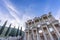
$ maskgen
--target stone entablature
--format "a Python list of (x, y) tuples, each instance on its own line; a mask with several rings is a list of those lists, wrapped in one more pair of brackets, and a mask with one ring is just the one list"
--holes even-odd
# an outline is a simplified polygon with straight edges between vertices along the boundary
[(59, 21), (54, 18), (51, 14), (51, 12), (47, 13), (49, 14), (45, 14), (40, 17), (35, 17), (34, 19), (30, 20), (29, 19), (26, 23), (25, 36), (25, 40), (59, 40), (60, 38), (60, 25)]
[(56, 19), (51, 15), (51, 13), (47, 14), (45, 14), (40, 17), (35, 17), (34, 19), (30, 20), (29, 19), (26, 23), (26, 27), (29, 28), (27, 27), (35, 26), (39, 24), (46, 24), (48, 21), (50, 23)]

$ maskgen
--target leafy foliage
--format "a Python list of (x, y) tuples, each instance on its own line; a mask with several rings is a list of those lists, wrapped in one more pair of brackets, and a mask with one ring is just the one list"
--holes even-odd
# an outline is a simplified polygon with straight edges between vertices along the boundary
[(13, 28), (12, 29), (9, 35), (9, 36), (13, 36), (11, 37), (16, 36), (16, 31), (15, 27)]
[(7, 21), (5, 21), (5, 22), (1, 29), (0, 30), (0, 35), (1, 35), (7, 23)]
[(5, 35), (6, 37), (8, 35), (11, 25), (10, 23), (9, 27), (6, 32)]
[(19, 34), (20, 34), (21, 37), (22, 35), (22, 26)]
[(20, 35), (19, 34), (19, 26), (16, 33), (16, 36)]

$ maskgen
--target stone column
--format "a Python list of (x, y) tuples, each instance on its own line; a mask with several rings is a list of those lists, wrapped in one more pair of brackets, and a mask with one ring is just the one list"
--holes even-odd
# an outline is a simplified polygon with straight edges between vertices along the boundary
[(37, 33), (37, 40), (41, 40), (39, 38), (38, 30)]
[(57, 38), (59, 39), (59, 37), (57, 33), (55, 32), (57, 31), (54, 31)]
[(38, 38), (37, 33), (37, 28), (36, 30), (36, 35), (35, 33), (36, 37), (36, 40), (37, 40), (37, 36)]
[(37, 30), (37, 40), (41, 40), (38, 29)]
[(37, 32), (37, 40), (40, 40), (39, 35)]
[(25, 33), (24, 40), (26, 40), (26, 31)]
[(33, 40), (33, 29), (32, 31), (32, 37), (31, 35), (32, 40)]
[(29, 40), (29, 29), (28, 31), (28, 40)]
[(43, 29), (43, 28), (42, 26), (43, 36), (44, 34), (44, 39), (47, 40), (45, 33)]
[(32, 28), (32, 33), (33, 37), (32, 40), (34, 40), (34, 33)]
[(54, 40), (50, 32), (49, 31), (48, 27), (46, 26), (48, 32), (51, 39), (52, 40)]
[(54, 25), (55, 24), (52, 24), (53, 28), (54, 28), (56, 33), (57, 33), (57, 36), (59, 39), (60, 35), (58, 31)]
[(34, 33), (34, 30), (37, 31), (35, 30), (37, 29), (33, 29), (33, 36), (34, 40), (37, 40), (37, 36), (36, 38), (37, 34)]

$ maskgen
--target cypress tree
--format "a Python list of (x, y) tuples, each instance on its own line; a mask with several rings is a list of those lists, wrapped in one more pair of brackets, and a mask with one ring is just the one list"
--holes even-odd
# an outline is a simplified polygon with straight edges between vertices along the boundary
[(21, 37), (22, 35), (22, 27), (21, 27), (20, 31), (19, 35), (20, 34)]
[(19, 34), (19, 26), (16, 33), (16, 36), (20, 35)]
[(12, 29), (9, 35), (9, 36), (13, 36), (12, 37), (16, 36), (16, 31), (15, 27), (13, 28)]
[(12, 24), (10, 24), (5, 34), (5, 36), (7, 36), (9, 32), (11, 25)]
[(0, 30), (0, 35), (1, 35), (7, 23), (7, 21), (5, 21), (5, 22)]

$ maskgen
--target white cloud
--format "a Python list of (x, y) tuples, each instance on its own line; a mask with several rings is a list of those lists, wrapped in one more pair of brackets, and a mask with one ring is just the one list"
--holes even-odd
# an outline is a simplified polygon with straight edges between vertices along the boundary
[(60, 23), (60, 9), (59, 10), (58, 9), (55, 17), (58, 21), (59, 20)]
[[(4, 4), (4, 5), (7, 9), (9, 11), (10, 15), (7, 15), (8, 13), (5, 15), (2, 10), (0, 13), (0, 18), (1, 16), (0, 20), (2, 20), (0, 24), (3, 25), (3, 24), (7, 19), (8, 21), (8, 22), (6, 26), (9, 26), (10, 23), (12, 23), (12, 27), (16, 26), (17, 29), (19, 25), (20, 27), (20, 23), (21, 21), (17, 15), (17, 13), (20, 13), (13, 7), (15, 6), (13, 6), (8, 2), (5, 0), (3, 0)], [(8, 16), (11, 16), (15, 19), (13, 19)], [(4, 9), (3, 8), (3, 10), (4, 10)]]
[[(1, 11), (0, 14), (0, 21), (1, 19), (0, 25), (2, 26), (3, 25), (5, 21), (9, 19), (10, 21), (10, 17), (8, 15), (4, 15)], [(9, 23), (8, 24), (9, 26)]]
[[(7, 9), (9, 11), (10, 15), (14, 17), (15, 18), (14, 22), (16, 19), (17, 22), (15, 23), (20, 22), (20, 20), (16, 13), (18, 13), (18, 11), (14, 9), (14, 7), (6, 1), (4, 1)], [(13, 22), (13, 21), (12, 20), (12, 22)]]
[[(4, 23), (5, 21), (8, 20), (7, 26), (9, 26), (10, 23), (12, 23), (12, 26), (11, 27), (14, 27), (15, 26), (15, 28), (18, 28), (19, 25), (21, 27), (21, 25), (23, 30), (25, 29), (25, 23), (28, 19), (32, 19), (33, 18), (33, 15), (28, 14), (29, 12), (28, 10), (25, 10), (26, 12), (25, 14), (23, 14), (23, 16), (21, 16), (22, 18), (18, 17), (18, 14), (21, 13), (18, 10), (16, 10), (16, 8), (9, 1), (8, 2), (6, 0), (3, 0), (3, 1), (5, 4), (4, 5), (6, 7), (12, 17), (16, 19), (13, 19), (9, 17), (9, 15), (4, 15), (4, 14), (0, 13), (1, 17), (0, 19), (4, 21), (1, 22), (2, 25), (2, 22)], [(2, 11), (3, 12), (3, 11)], [(21, 15), (21, 14), (20, 15)]]

